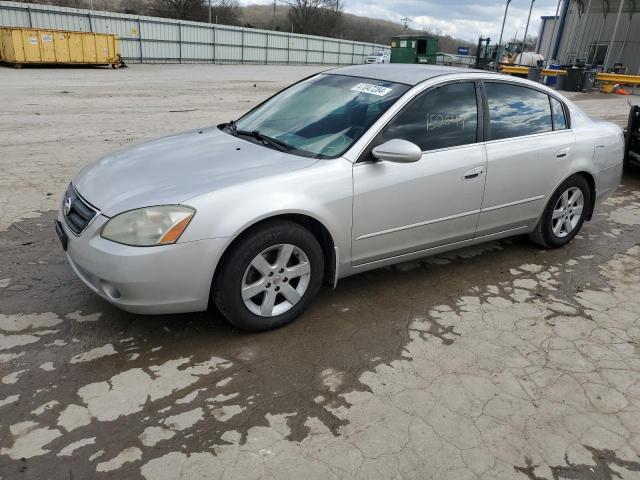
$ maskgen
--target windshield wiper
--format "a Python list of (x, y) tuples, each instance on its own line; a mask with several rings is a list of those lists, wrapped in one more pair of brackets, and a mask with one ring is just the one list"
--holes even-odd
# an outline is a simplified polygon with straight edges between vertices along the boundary
[(223, 130), (237, 137), (240, 136), (248, 136), (257, 139), (265, 145), (268, 145), (280, 151), (284, 152), (296, 149), (295, 148), (280, 140), (263, 134), (256, 130), (251, 131), (243, 130), (238, 130), (234, 120), (229, 121), (225, 126)]
[(241, 130), (237, 130), (233, 124), (233, 130), (237, 135), (248, 136), (252, 137), (260, 141), (265, 145), (269, 145), (275, 148), (280, 151), (284, 152), (289, 151), (295, 148), (277, 139), (263, 134), (256, 130), (251, 131)]

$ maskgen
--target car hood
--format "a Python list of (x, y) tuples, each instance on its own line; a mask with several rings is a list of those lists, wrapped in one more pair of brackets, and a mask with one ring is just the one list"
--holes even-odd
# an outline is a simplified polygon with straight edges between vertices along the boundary
[(107, 216), (112, 216), (127, 210), (154, 205), (181, 203), (193, 197), (231, 185), (305, 168), (317, 162), (317, 159), (296, 156), (277, 151), (233, 136), (212, 127), (161, 138), (120, 150), (86, 166), (72, 182), (80, 195)]

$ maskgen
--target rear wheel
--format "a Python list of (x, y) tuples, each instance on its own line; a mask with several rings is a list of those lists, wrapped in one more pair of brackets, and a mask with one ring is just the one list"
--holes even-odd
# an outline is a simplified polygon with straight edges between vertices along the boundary
[(553, 194), (535, 230), (530, 234), (530, 238), (536, 243), (546, 248), (559, 248), (570, 242), (578, 232), (584, 222), (592, 193), (588, 183), (582, 175), (574, 175), (565, 181)]
[(324, 265), (322, 249), (313, 234), (298, 224), (290, 221), (274, 221), (258, 227), (244, 236), (236, 243), (225, 257), (214, 281), (213, 300), (222, 314), (236, 327), (250, 331), (261, 331), (276, 328), (292, 322), (305, 310), (319, 289), (322, 283)]

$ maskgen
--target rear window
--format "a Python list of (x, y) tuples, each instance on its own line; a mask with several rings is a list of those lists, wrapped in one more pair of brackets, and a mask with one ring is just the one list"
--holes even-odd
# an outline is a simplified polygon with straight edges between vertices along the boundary
[(511, 138), (553, 131), (553, 124), (549, 96), (531, 88), (503, 83), (487, 82), (485, 86), (489, 110), (490, 126), (490, 139), (494, 140)]

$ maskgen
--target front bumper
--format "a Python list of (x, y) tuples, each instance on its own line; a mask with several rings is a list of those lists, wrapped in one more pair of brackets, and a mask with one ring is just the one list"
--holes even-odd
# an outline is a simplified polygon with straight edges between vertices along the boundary
[(57, 219), (68, 238), (67, 255), (70, 265), (78, 277), (92, 290), (106, 300), (124, 310), (142, 314), (160, 314), (202, 311), (207, 309), (212, 278), (216, 266), (227, 243), (227, 238), (208, 239), (153, 247), (135, 247), (119, 244), (102, 238), (99, 233), (108, 218), (101, 215), (95, 218), (80, 236), (74, 236), (60, 212)]

